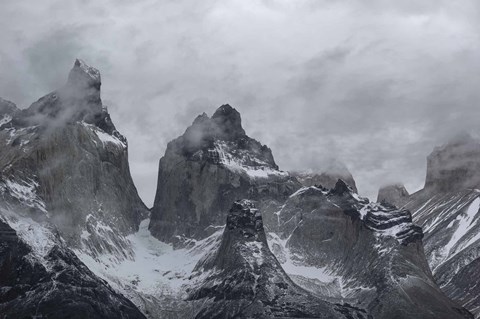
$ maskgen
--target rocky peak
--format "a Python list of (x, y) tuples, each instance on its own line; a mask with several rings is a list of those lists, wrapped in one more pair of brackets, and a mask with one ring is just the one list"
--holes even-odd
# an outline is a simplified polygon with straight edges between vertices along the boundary
[(85, 88), (92, 87), (100, 91), (101, 81), (100, 71), (88, 65), (82, 60), (76, 59), (73, 67), (69, 74), (67, 84), (70, 85), (79, 86)]
[(200, 239), (211, 234), (210, 231), (216, 227), (224, 225), (231, 203), (239, 198), (248, 198), (252, 200), (273, 201), (282, 201), (300, 187), (297, 180), (279, 169), (269, 148), (247, 135), (241, 126), (240, 113), (229, 105), (222, 105), (211, 118), (204, 113), (196, 117), (191, 126), (186, 129), (185, 133), (168, 144), (165, 154), (160, 160), (157, 190), (151, 217), (150, 230), (154, 236), (161, 240), (180, 244), (187, 242), (192, 238)]
[(207, 271), (208, 275), (190, 292), (189, 300), (201, 300), (200, 309), (194, 318), (304, 318), (344, 318), (344, 316), (354, 318), (357, 311), (341, 306), (334, 306), (315, 297), (297, 286), (287, 275), (268, 247), (261, 215), (256, 208), (253, 202), (246, 200), (241, 200), (234, 203), (227, 217), (227, 225), (225, 229), (218, 249), (207, 254), (205, 259), (200, 261), (195, 268), (198, 272)]
[[(41, 98), (35, 102), (27, 109), (22, 111), (20, 115), (15, 121), (18, 125), (27, 126), (31, 125), (54, 126), (58, 127), (66, 124), (78, 121), (84, 121), (90, 124), (102, 125), (106, 127), (106, 122), (108, 114), (102, 104), (100, 93), (101, 81), (100, 72), (96, 69), (89, 66), (81, 60), (77, 59), (72, 69), (69, 74), (66, 84), (61, 88)], [(110, 127), (108, 131), (113, 131), (115, 127)]]
[(245, 136), (245, 132), (242, 126), (240, 113), (234, 108), (227, 104), (226, 104), (219, 107), (212, 116), (212, 120), (220, 130), (223, 136), (232, 137), (238, 137)]
[(480, 185), (480, 142), (469, 135), (465, 134), (456, 137), (441, 147), (436, 147), (432, 153), (427, 158), (427, 172), (425, 186), (426, 189), (432, 189), (440, 191), (450, 191), (467, 188), (478, 188)]
[(393, 184), (391, 185), (387, 185), (380, 188), (378, 194), (377, 198), (377, 202), (382, 203), (388, 203), (400, 207), (408, 197), (410, 195), (406, 189), (403, 184)]
[(354, 192), (354, 191), (346, 182), (341, 179), (338, 179), (338, 180), (335, 185), (335, 186), (331, 191), (331, 193), (336, 195), (341, 196), (345, 194), (349, 194)]

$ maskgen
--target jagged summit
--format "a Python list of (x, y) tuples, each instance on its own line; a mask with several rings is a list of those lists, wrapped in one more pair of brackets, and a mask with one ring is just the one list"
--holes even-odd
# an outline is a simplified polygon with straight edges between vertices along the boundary
[(480, 187), (480, 142), (468, 134), (462, 134), (455, 137), (446, 144), (440, 147), (436, 147), (433, 151), (427, 158), (427, 172), (425, 186), (426, 189), (435, 190), (443, 192), (467, 188), (476, 188)]
[(201, 149), (211, 147), (215, 141), (223, 141), (234, 142), (247, 138), (246, 134), (241, 124), (241, 117), (239, 112), (228, 104), (225, 104), (218, 108), (211, 118), (205, 113), (197, 116), (190, 127), (188, 127), (183, 136), (172, 142), (175, 147), (187, 154), (192, 154)]
[(71, 85), (81, 85), (85, 87), (94, 87), (99, 90), (101, 85), (101, 76), (99, 70), (96, 69), (88, 65), (82, 60), (76, 59), (73, 67), (69, 74), (67, 83)]
[(316, 298), (306, 291), (298, 287), (286, 274), (268, 247), (261, 214), (256, 208), (254, 202), (247, 200), (241, 200), (235, 202), (229, 212), (226, 225), (219, 248), (210, 254), (195, 267), (197, 271), (206, 271), (210, 274), (190, 293), (189, 300), (203, 300), (202, 305), (194, 318), (200, 319), (205, 318), (364, 318), (365, 312), (345, 306), (333, 305)]
[(223, 134), (227, 136), (238, 137), (245, 136), (245, 132), (242, 126), (241, 121), (241, 117), (239, 112), (228, 104), (226, 104), (219, 107), (212, 116), (212, 119), (221, 130)]
[(341, 196), (345, 194), (347, 194), (355, 192), (352, 187), (349, 186), (344, 180), (340, 179), (339, 178), (333, 189), (331, 189), (331, 193)]
[(211, 118), (204, 113), (196, 117), (191, 126), (187, 128), (183, 135), (169, 142), (164, 156), (160, 160), (157, 191), (152, 212), (150, 228), (153, 235), (162, 240), (169, 242), (185, 242), (192, 238), (199, 239), (209, 234), (214, 228), (224, 224), (227, 212), (232, 202), (239, 198), (262, 199), (284, 199), (300, 187), (299, 183), (287, 173), (279, 170), (270, 149), (256, 140), (247, 136), (241, 125), (241, 117), (238, 111), (226, 104), (218, 108)]
[(39, 125), (45, 127), (61, 126), (70, 123), (81, 121), (99, 126), (110, 134), (115, 130), (106, 109), (102, 104), (100, 88), (101, 86), (101, 79), (100, 72), (96, 69), (89, 66), (81, 60), (77, 59), (74, 64), (68, 76), (66, 84), (55, 91), (48, 94), (32, 104), (29, 108), (21, 111), (14, 119), (13, 123), (18, 126), (28, 126)]

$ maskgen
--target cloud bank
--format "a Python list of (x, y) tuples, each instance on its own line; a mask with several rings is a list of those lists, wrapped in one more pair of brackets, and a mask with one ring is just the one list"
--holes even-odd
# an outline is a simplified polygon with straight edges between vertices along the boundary
[(79, 57), (102, 71), (102, 96), (118, 129), (128, 138), (132, 174), (141, 195), (148, 205), (152, 203), (156, 185), (158, 162), (170, 140), (181, 134), (197, 115), (205, 111), (210, 115), (220, 105), (229, 103), (240, 111), (247, 134), (270, 146), (281, 170), (322, 169), (332, 157), (344, 162), (355, 177), (360, 193), (375, 198), (378, 187), (389, 182), (403, 182), (411, 193), (424, 184), (426, 157), (435, 145), (442, 144), (451, 136), (466, 131), (478, 136), (480, 112), (480, 3), (474, 0), (444, 1), (396, 1), (298, 0), (231, 1), (75, 0), (7, 0), (0, 3), (0, 96), (13, 101), (20, 107), (26, 107), (40, 97), (63, 85), (75, 59)]

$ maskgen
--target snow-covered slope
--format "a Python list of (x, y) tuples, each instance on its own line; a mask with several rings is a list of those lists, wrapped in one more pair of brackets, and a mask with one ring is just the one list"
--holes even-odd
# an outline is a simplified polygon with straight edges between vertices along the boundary
[(423, 227), (425, 235), (424, 243), (426, 255), (436, 280), (444, 292), (451, 298), (458, 301), (480, 319), (480, 194), (479, 173), (477, 169), (480, 165), (480, 142), (468, 136), (462, 136), (455, 139), (441, 147), (437, 147), (428, 157), (427, 166), (427, 176), (424, 188), (408, 197), (405, 207), (412, 211), (414, 221)]
[(357, 309), (348, 305), (331, 304), (320, 299), (300, 288), (288, 277), (268, 247), (261, 215), (250, 200), (242, 200), (234, 203), (228, 215), (220, 246), (208, 254), (197, 264), (196, 269), (208, 273), (208, 276), (192, 289), (189, 299), (204, 301), (194, 318), (347, 318), (365, 318), (366, 312), (362, 309)]
[(420, 227), (414, 225), (408, 211), (385, 205), (369, 202), (368, 199), (358, 197), (349, 186), (340, 180), (333, 190), (320, 189), (315, 187), (303, 188), (291, 196), (277, 213), (280, 232), (270, 235), (270, 247), (287, 272), (297, 284), (319, 296), (327, 296), (329, 301), (354, 303), (364, 308), (375, 318), (469, 318), (468, 313), (447, 298), (436, 285), (424, 256), (421, 239), (423, 235)]
[(11, 211), (7, 202), (1, 202), (0, 207), (0, 311), (2, 318), (96, 318), (100, 319), (109, 318), (145, 318), (133, 303), (114, 290), (85, 266), (68, 247), (62, 239), (54, 226), (46, 222), (37, 222), (28, 216), (29, 205), (14, 204), (15, 211)]
[[(126, 139), (117, 131), (100, 99), (100, 76), (98, 71), (77, 59), (65, 86), (41, 98), (26, 109), (19, 110), (11, 103), (0, 99), (0, 109), (5, 112), (0, 123), (0, 216), (8, 227), (13, 227), (23, 243), (18, 247), (17, 241), (3, 242), (6, 254), (14, 254), (21, 247), (14, 266), (22, 268), (27, 261), (32, 265), (32, 273), (26, 277), (30, 286), (11, 288), (20, 288), (30, 296), (28, 300), (15, 297), (10, 300), (11, 290), (2, 290), (5, 309), (13, 318), (36, 315), (43, 315), (49, 318), (65, 318), (60, 309), (65, 308), (66, 316), (73, 318), (143, 318), (141, 312), (131, 303), (107, 286), (81, 263), (70, 249), (75, 248), (96, 259), (106, 254), (112, 255), (118, 260), (127, 260), (133, 258), (134, 252), (127, 236), (137, 231), (141, 220), (147, 217), (148, 211), (138, 196), (129, 171)], [(24, 272), (13, 269), (10, 280), (23, 281)], [(33, 312), (29, 302), (39, 302), (39, 307)], [(36, 285), (48, 287), (48, 291), (36, 289)], [(65, 302), (61, 301), (63, 291), (66, 297)], [(95, 299), (91, 294), (98, 294), (99, 301)], [(73, 294), (78, 294), (78, 302), (74, 299)], [(71, 281), (71, 288), (67, 284), (65, 280)], [(69, 276), (79, 277), (72, 280)]]
[(426, 190), (417, 193), (411, 196), (406, 206), (413, 212), (414, 220), (423, 226), (425, 234), (425, 252), (434, 275), (441, 288), (453, 299), (457, 300), (478, 317), (480, 317), (480, 274), (479, 270), (480, 256), (480, 190), (474, 189), (467, 189), (454, 192), (432, 194)]

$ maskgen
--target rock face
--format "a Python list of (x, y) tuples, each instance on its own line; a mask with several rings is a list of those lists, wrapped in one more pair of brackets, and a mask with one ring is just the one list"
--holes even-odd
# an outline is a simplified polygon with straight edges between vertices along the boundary
[[(334, 300), (342, 300), (354, 303), (363, 308), (374, 318), (470, 318), (470, 314), (445, 296), (435, 284), (423, 252), (422, 241), (423, 234), (421, 228), (413, 224), (409, 211), (384, 204), (371, 203), (366, 199), (358, 197), (346, 183), (340, 180), (332, 190), (320, 189), (315, 187), (303, 188), (290, 197), (278, 213), (278, 219), (281, 231), (276, 240), (274, 235), (271, 242), (272, 249), (287, 271), (299, 285), (319, 295), (325, 295)], [(316, 276), (308, 278), (309, 270), (318, 272)]]
[(353, 189), (355, 193), (359, 193), (358, 192), (355, 181), (352, 175), (348, 169), (343, 163), (336, 161), (332, 160), (331, 164), (324, 168), (322, 172), (306, 171), (297, 171), (291, 172), (291, 175), (297, 178), (298, 181), (305, 187), (315, 186), (315, 185), (324, 187), (330, 189), (335, 187), (336, 182), (340, 179), (344, 181)]
[(251, 201), (242, 200), (234, 203), (227, 217), (227, 222), (220, 246), (217, 250), (212, 252), (196, 266), (197, 270), (207, 271), (211, 274), (190, 294), (190, 300), (206, 300), (194, 318), (201, 318), (366, 318), (366, 312), (352, 307), (330, 304), (319, 299), (295, 285), (285, 273), (274, 256), (269, 250), (263, 226), (262, 217)]
[(437, 147), (427, 158), (427, 172), (425, 184), (425, 188), (434, 190), (440, 192), (454, 191), (459, 189), (472, 188), (476, 188), (480, 187), (480, 143), (468, 135), (458, 136), (442, 147)]
[(225, 223), (226, 214), (232, 202), (240, 198), (244, 198), (282, 201), (300, 187), (299, 183), (285, 172), (279, 170), (268, 147), (247, 136), (242, 128), (240, 114), (229, 105), (222, 105), (210, 118), (205, 114), (199, 115), (183, 135), (169, 143), (164, 156), (160, 160), (157, 191), (152, 211), (150, 229), (153, 235), (163, 241), (185, 243), (191, 238), (198, 239), (204, 238)]
[(100, 99), (100, 73), (77, 59), (65, 86), (43, 97), (24, 110), (17, 109), (13, 103), (0, 100), (1, 117), (0, 124), (0, 218), (1, 222), (0, 277), (0, 313), (8, 318), (26, 318), (42, 316), (48, 318), (146, 318), (133, 304), (111, 288), (102, 280), (91, 272), (75, 255), (81, 252), (90, 259), (99, 259), (106, 254), (113, 260), (133, 259), (135, 255), (127, 236), (137, 231), (141, 220), (147, 217), (148, 210), (138, 196), (129, 171), (126, 139), (117, 131)]
[(7, 223), (0, 219), (0, 292), (0, 312), (3, 318), (92, 318), (139, 318), (145, 318), (129, 300), (115, 292), (80, 262), (73, 252), (61, 244), (54, 244), (43, 257), (38, 254), (38, 246), (25, 242)]
[(64, 87), (43, 97), (24, 110), (16, 110), (13, 106), (6, 104), (9, 111), (0, 122), (0, 173), (1, 196), (10, 203), (27, 204), (30, 208), (26, 215), (37, 220), (48, 220), (58, 228), (64, 238), (74, 247), (88, 246), (94, 257), (105, 251), (116, 251), (121, 256), (125, 255), (125, 244), (121, 237), (137, 230), (141, 220), (147, 217), (148, 211), (138, 195), (129, 172), (127, 146), (126, 140), (115, 128), (106, 109), (102, 104), (100, 97), (100, 73), (78, 59), (69, 75), (67, 83)]
[(409, 197), (405, 207), (412, 211), (414, 220), (424, 228), (425, 234), (424, 245), (427, 258), (436, 280), (444, 292), (451, 298), (458, 301), (478, 318), (480, 314), (480, 275), (478, 271), (478, 266), (480, 259), (480, 191), (476, 188), (478, 184), (478, 171), (476, 167), (480, 161), (480, 143), (468, 137), (458, 138), (442, 147), (434, 150), (432, 154), (428, 156), (427, 177), (425, 188), (413, 194)]
[(403, 205), (408, 198), (409, 194), (404, 185), (400, 184), (394, 184), (381, 187), (379, 190), (377, 198), (377, 202), (382, 203), (388, 203), (400, 207)]

